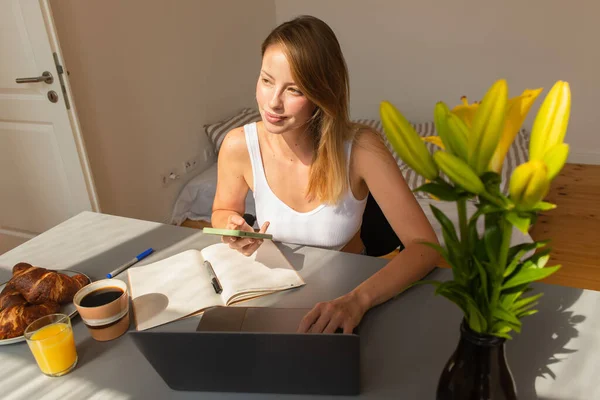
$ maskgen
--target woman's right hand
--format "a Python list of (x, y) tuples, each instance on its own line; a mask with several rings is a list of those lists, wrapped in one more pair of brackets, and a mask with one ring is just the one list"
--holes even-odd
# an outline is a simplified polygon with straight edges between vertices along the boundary
[[(228, 244), (230, 248), (237, 250), (246, 256), (252, 255), (260, 246), (263, 242), (263, 239), (234, 237), (230, 236), (222, 236), (222, 242)], [(247, 222), (240, 215), (230, 215), (228, 218), (228, 222), (224, 229), (239, 230), (250, 232), (254, 232), (253, 228), (247, 224)], [(260, 229), (259, 233), (266, 233), (270, 223), (267, 220)]]

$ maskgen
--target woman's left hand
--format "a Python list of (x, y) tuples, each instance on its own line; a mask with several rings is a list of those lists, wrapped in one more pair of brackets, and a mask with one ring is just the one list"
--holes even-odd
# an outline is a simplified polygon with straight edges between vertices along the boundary
[(358, 296), (351, 292), (334, 300), (319, 303), (308, 313), (303, 318), (298, 329), (298, 333), (334, 333), (338, 328), (342, 328), (344, 334), (348, 333), (352, 333), (354, 328), (359, 324), (367, 310), (360, 302)]

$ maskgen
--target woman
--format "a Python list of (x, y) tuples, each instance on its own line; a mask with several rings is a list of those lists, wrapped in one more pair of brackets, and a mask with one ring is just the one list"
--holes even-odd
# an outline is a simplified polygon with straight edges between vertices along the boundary
[[(368, 309), (386, 301), (429, 272), (438, 260), (437, 252), (420, 243), (424, 241), (437, 243), (436, 235), (406, 183), (395, 161), (377, 133), (351, 123), (348, 116), (349, 85), (347, 68), (338, 42), (332, 30), (321, 20), (306, 15), (283, 24), (273, 30), (262, 45), (262, 65), (257, 84), (256, 97), (262, 121), (229, 131), (219, 153), (217, 190), (213, 206), (212, 223), (214, 227), (253, 231), (243, 218), (245, 198), (249, 189), (253, 188), (260, 231), (272, 233), (275, 240), (339, 250), (358, 236), (367, 197), (369, 190), (406, 248), (383, 268), (349, 293), (334, 300), (317, 304), (302, 320), (298, 332), (335, 332), (339, 327), (348, 334), (357, 326)], [(255, 239), (223, 237), (224, 242), (246, 255), (252, 254), (263, 242)]]

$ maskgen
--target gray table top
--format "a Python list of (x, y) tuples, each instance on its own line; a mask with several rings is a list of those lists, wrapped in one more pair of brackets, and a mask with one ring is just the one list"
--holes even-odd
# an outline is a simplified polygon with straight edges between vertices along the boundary
[[(457, 307), (442, 298), (434, 296), (431, 286), (414, 288), (368, 312), (360, 326), (361, 346), (361, 398), (380, 399), (384, 398), (433, 399), (441, 370), (457, 344), (461, 315)], [(600, 387), (595, 376), (600, 367), (600, 318), (597, 311), (600, 301), (599, 292), (536, 283), (535, 288), (544, 292), (537, 315), (525, 318), (523, 332), (506, 345), (507, 358), (514, 376), (520, 399), (600, 399)], [(12, 399), (31, 398), (92, 398), (99, 399), (162, 398), (185, 399), (198, 397), (199, 393), (171, 391), (138, 351), (128, 335), (104, 343), (93, 341), (79, 317), (74, 317), (73, 324), (79, 360), (77, 368), (65, 377), (49, 378), (40, 373), (26, 344), (20, 343), (0, 347), (0, 397)], [(77, 270), (97, 279), (148, 247), (154, 247), (157, 251), (138, 265), (150, 263), (190, 248), (200, 249), (219, 240), (197, 230), (89, 212), (83, 212), (0, 257), (0, 282), (10, 279), (10, 268), (21, 260), (49, 268)], [(266, 296), (243, 304), (248, 305), (294, 307), (311, 307), (317, 302), (331, 299), (346, 293), (386, 264), (387, 260), (312, 248), (279, 244), (280, 248), (308, 284), (300, 289)], [(309, 396), (293, 396), (228, 393), (201, 393), (202, 398), (221, 399), (304, 398)], [(195, 330), (200, 317), (194, 317), (160, 327), (155, 330)], [(449, 270), (435, 270), (429, 277), (444, 280), (452, 277)]]

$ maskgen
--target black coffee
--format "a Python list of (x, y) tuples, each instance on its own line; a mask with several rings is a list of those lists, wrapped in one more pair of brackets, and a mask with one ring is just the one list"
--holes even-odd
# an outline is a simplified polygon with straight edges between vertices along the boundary
[(124, 293), (122, 289), (117, 287), (105, 287), (93, 291), (84, 296), (80, 303), (81, 307), (96, 307), (104, 305), (109, 303), (117, 299)]

